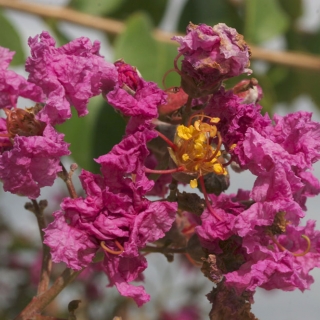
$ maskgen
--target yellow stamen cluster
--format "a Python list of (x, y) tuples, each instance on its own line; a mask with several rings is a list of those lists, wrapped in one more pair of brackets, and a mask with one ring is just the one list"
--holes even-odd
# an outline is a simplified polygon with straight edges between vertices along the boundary
[[(180, 124), (177, 128), (174, 143), (178, 147), (174, 150), (169, 147), (169, 152), (171, 157), (178, 167), (184, 167), (186, 172), (192, 174), (197, 174), (197, 178), (202, 175), (202, 176), (212, 172), (221, 175), (226, 175), (227, 171), (219, 160), (221, 156), (220, 145), (217, 145), (216, 149), (211, 145), (212, 140), (216, 137), (220, 138), (215, 124), (219, 122), (220, 119), (216, 118), (210, 118), (210, 123), (205, 123), (200, 120), (195, 121), (193, 125), (185, 126)], [(197, 179), (190, 180), (190, 186), (193, 188), (197, 187)]]

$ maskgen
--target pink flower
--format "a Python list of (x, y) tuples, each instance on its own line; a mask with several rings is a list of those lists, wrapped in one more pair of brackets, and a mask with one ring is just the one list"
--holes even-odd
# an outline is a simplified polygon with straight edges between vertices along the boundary
[(60, 160), (61, 157), (70, 154), (67, 143), (63, 141), (63, 134), (58, 134), (52, 126), (47, 125), (41, 135), (33, 135), (29, 136), (15, 135), (11, 143), (7, 138), (7, 147), (3, 148), (0, 157), (0, 178), (3, 182), (5, 191), (26, 196), (32, 199), (36, 199), (40, 194), (40, 188), (52, 185), (58, 172), (61, 171)]
[(166, 101), (167, 94), (159, 88), (156, 83), (145, 81), (140, 74), (137, 69), (121, 60), (120, 60), (115, 63), (118, 73), (118, 83), (114, 90), (108, 93), (106, 97), (108, 102), (116, 109), (120, 111), (125, 116), (138, 116), (144, 119), (148, 119), (157, 118), (158, 114), (158, 106), (163, 105)]
[(210, 210), (205, 209), (201, 216), (201, 225), (196, 227), (195, 230), (200, 240), (203, 247), (214, 250), (220, 251), (219, 244), (220, 240), (226, 240), (235, 234), (234, 225), (237, 217), (247, 209), (246, 204), (250, 199), (249, 191), (239, 190), (237, 194), (233, 194), (229, 195), (221, 194), (217, 196), (213, 194), (208, 195), (212, 201), (212, 207), (214, 212), (221, 217), (221, 221), (211, 214)]
[(77, 270), (87, 266), (91, 261), (96, 251), (101, 247), (105, 253), (103, 267), (110, 280), (110, 285), (115, 285), (122, 295), (134, 298), (139, 306), (148, 301), (149, 297), (142, 286), (136, 287), (128, 283), (141, 277), (141, 272), (148, 266), (146, 261), (139, 251), (149, 242), (153, 242), (163, 237), (170, 228), (175, 219), (177, 204), (164, 201), (154, 202), (148, 200), (143, 196), (153, 187), (153, 182), (148, 180), (143, 169), (143, 164), (149, 153), (145, 143), (154, 137), (154, 133), (144, 130), (144, 132), (138, 131), (126, 137), (107, 154), (97, 160), (101, 165), (102, 176), (83, 171), (80, 177), (83, 187), (87, 194), (86, 198), (71, 199), (67, 197), (62, 204), (62, 210), (55, 213), (55, 221), (49, 225), (45, 231), (45, 242), (51, 249), (53, 261), (58, 262), (63, 261), (70, 267)]
[[(237, 270), (225, 275), (226, 279), (226, 283), (234, 288), (239, 292), (245, 290), (254, 292), (257, 287), (261, 287), (268, 290), (277, 289), (281, 289), (287, 291), (291, 291), (298, 288), (302, 291), (309, 289), (310, 285), (314, 280), (309, 274), (312, 269), (320, 266), (320, 232), (314, 230), (315, 225), (314, 221), (308, 220), (306, 227), (295, 227), (288, 225), (285, 234), (279, 236), (277, 240), (287, 250), (281, 251), (269, 238), (261, 236), (261, 234), (244, 238), (243, 245), (246, 249), (246, 262)], [(310, 243), (310, 247), (307, 253), (303, 254), (309, 244), (301, 235), (308, 236)], [(302, 252), (301, 256), (297, 255)]]
[(112, 90), (115, 84), (117, 77), (117, 72), (113, 64), (106, 62), (99, 53), (100, 45), (97, 41), (92, 44), (88, 38), (83, 37), (76, 39), (65, 45), (59, 48), (55, 48), (55, 40), (50, 36), (48, 32), (42, 32), (40, 36), (29, 38), (29, 45), (31, 49), (31, 57), (27, 58), (26, 69), (29, 73), (29, 80), (42, 88), (47, 97), (45, 108), (38, 115), (40, 120), (47, 123), (56, 124), (60, 124), (71, 117), (70, 104), (75, 107), (79, 116), (85, 116), (88, 112), (87, 105), (90, 98), (99, 94), (104, 90)]
[(5, 48), (0, 47), (0, 108), (7, 108), (16, 107), (17, 101), (19, 96), (30, 99), (34, 101), (39, 102), (43, 101), (44, 97), (41, 88), (36, 85), (32, 83), (27, 81), (23, 76), (19, 75), (14, 72), (7, 69), (13, 57), (14, 53)]
[(172, 38), (181, 44), (177, 51), (185, 57), (182, 61), (181, 74), (181, 86), (185, 92), (194, 98), (211, 94), (216, 92), (219, 88), (223, 80), (245, 73), (250, 73), (249, 64), (250, 50), (243, 38), (235, 29), (227, 27), (224, 23), (220, 23), (211, 28), (205, 24), (195, 25), (190, 23), (187, 28), (187, 35), (183, 37), (181, 36), (176, 36)]
[(272, 124), (268, 114), (262, 116), (261, 111), (262, 107), (257, 104), (246, 104), (231, 90), (227, 91), (223, 88), (220, 89), (210, 100), (204, 110), (205, 114), (214, 117), (221, 118), (217, 126), (222, 136), (224, 145), (228, 148), (235, 144), (240, 148), (245, 137), (246, 132), (249, 128), (253, 128), (258, 132), (265, 132), (267, 128)]

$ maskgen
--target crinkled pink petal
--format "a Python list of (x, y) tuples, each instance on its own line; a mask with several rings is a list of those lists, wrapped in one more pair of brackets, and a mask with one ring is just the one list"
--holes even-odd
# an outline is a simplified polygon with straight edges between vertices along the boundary
[(113, 90), (107, 94), (107, 99), (110, 104), (115, 108), (121, 112), (125, 116), (139, 116), (148, 119), (157, 118), (158, 114), (158, 110), (157, 107), (165, 103), (165, 99), (166, 95), (155, 83), (151, 82), (145, 82), (144, 87), (139, 89), (133, 97), (123, 89), (118, 87)]
[(9, 65), (12, 60), (15, 53), (16, 52), (11, 51), (7, 48), (1, 47), (0, 45), (0, 70), (5, 70), (7, 69)]
[(91, 263), (96, 252), (99, 247), (94, 239), (85, 232), (68, 224), (62, 211), (58, 211), (53, 214), (55, 219), (45, 230), (45, 236), (44, 243), (50, 247), (53, 262), (57, 263), (60, 262), (65, 262), (68, 267), (75, 270), (79, 270), (87, 266)]
[(124, 174), (136, 174), (135, 179), (134, 188), (142, 194), (144, 194), (152, 188), (154, 183), (147, 178), (143, 169), (144, 162), (149, 153), (148, 149), (146, 145), (147, 140), (156, 136), (156, 134), (144, 129), (144, 132), (138, 131), (133, 134), (126, 137), (118, 144), (114, 146), (112, 150), (107, 154), (99, 157), (96, 161), (101, 165), (101, 170), (106, 180), (105, 182), (114, 192), (132, 184), (131, 178), (126, 180), (123, 178)]
[(17, 74), (13, 71), (7, 70), (10, 63), (14, 54), (14, 53), (5, 48), (0, 47), (0, 108), (7, 108), (16, 107), (17, 101), (19, 96), (30, 99), (36, 102), (40, 102), (44, 100), (44, 96), (42, 92), (41, 88), (34, 84), (29, 82), (22, 76)]
[(145, 270), (147, 266), (147, 262), (145, 258), (140, 255), (136, 257), (127, 258), (125, 257), (117, 256), (106, 254), (106, 258), (104, 259), (103, 266), (109, 278), (110, 282), (110, 286), (115, 285), (120, 293), (121, 295), (133, 298), (139, 307), (150, 300), (150, 296), (145, 292), (144, 286), (134, 286), (128, 283), (137, 279), (141, 273), (141, 272)]
[(62, 123), (67, 119), (71, 117), (70, 104), (75, 107), (79, 116), (83, 116), (88, 113), (87, 106), (90, 98), (99, 94), (104, 90), (112, 90), (117, 80), (117, 72), (114, 65), (105, 61), (99, 54), (99, 42), (92, 43), (88, 38), (82, 37), (72, 41), (60, 48), (55, 48), (55, 40), (46, 32), (42, 32), (40, 36), (29, 38), (29, 45), (31, 49), (31, 57), (27, 58), (26, 69), (29, 73), (29, 81), (39, 85), (47, 96), (46, 106), (41, 111), (38, 116), (40, 120), (47, 123), (56, 124)]
[(125, 245), (125, 255), (138, 255), (138, 248), (143, 248), (147, 242), (152, 242), (158, 240), (164, 236), (166, 232), (170, 230), (175, 219), (175, 215), (177, 210), (177, 203), (172, 203), (164, 201), (162, 202), (151, 202), (148, 208), (143, 212), (138, 215), (134, 221), (134, 225), (130, 235), (129, 241)]
[(300, 111), (282, 117), (278, 115), (274, 115), (273, 119), (275, 123), (271, 138), (274, 141), (280, 144), (288, 153), (296, 155), (300, 159), (299, 164), (301, 169), (312, 168), (312, 164), (320, 159), (320, 124), (311, 120), (312, 113)]
[(241, 35), (239, 35), (235, 29), (227, 27), (225, 24), (221, 23), (212, 28), (203, 24), (197, 25), (190, 23), (187, 29), (187, 33), (185, 37), (177, 36), (172, 38), (180, 43), (179, 52), (184, 55), (181, 71), (198, 81), (206, 83), (213, 83), (218, 82), (224, 79), (239, 75), (242, 73), (248, 73), (252, 71), (248, 69), (250, 54), (249, 49), (247, 45), (244, 41)]
[(69, 145), (62, 140), (64, 135), (56, 132), (53, 127), (47, 125), (42, 136), (15, 136), (12, 150), (4, 151), (0, 157), (0, 179), (4, 182), (4, 191), (9, 191), (13, 193), (27, 196), (33, 199), (37, 198), (40, 194), (40, 188), (46, 186), (51, 186), (55, 180), (57, 172), (61, 171), (60, 161), (60, 157), (70, 154), (68, 147)]
[(136, 68), (126, 63), (122, 59), (115, 62), (118, 73), (118, 83), (114, 90), (108, 93), (106, 97), (108, 102), (116, 109), (120, 111), (125, 116), (139, 116), (140, 118), (147, 119), (157, 118), (158, 114), (158, 107), (166, 102), (167, 94), (158, 87), (156, 83), (152, 82), (148, 82), (143, 79)]
[(224, 142), (227, 146), (231, 146), (233, 144), (237, 144), (241, 146), (242, 141), (245, 139), (245, 135), (248, 129), (251, 128), (255, 129), (258, 133), (264, 133), (266, 129), (271, 125), (271, 121), (267, 113), (262, 117), (261, 111), (262, 107), (254, 104), (244, 104), (240, 98), (230, 90), (227, 91), (222, 87), (217, 93), (212, 96), (204, 110), (206, 115), (219, 118), (220, 120), (217, 126), (222, 136)]

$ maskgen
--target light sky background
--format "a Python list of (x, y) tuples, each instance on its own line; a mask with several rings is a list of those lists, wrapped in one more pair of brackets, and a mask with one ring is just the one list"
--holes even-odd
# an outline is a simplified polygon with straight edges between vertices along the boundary
[[(261, 320), (267, 319), (296, 320), (304, 319), (311, 320), (320, 320), (320, 270), (314, 270), (312, 274), (316, 282), (311, 286), (311, 290), (303, 293), (297, 290), (293, 292), (283, 292), (279, 290), (268, 291), (258, 290), (255, 296), (255, 303), (253, 307), (254, 314)], [(201, 273), (191, 274), (174, 266), (168, 264), (162, 256), (151, 255), (149, 259), (149, 266), (146, 272), (146, 288), (155, 298), (159, 294), (166, 299), (167, 307), (174, 309), (184, 300), (181, 291), (186, 283), (206, 283)], [(31, 213), (24, 211), (23, 206), (28, 199), (1, 192), (1, 209), (6, 213), (5, 219), (11, 221), (15, 231), (34, 237), (37, 242), (39, 239), (37, 226)], [(21, 38), (25, 48), (25, 52), (29, 53), (27, 42), (28, 37), (41, 33), (42, 30), (46, 30), (46, 26), (39, 17), (9, 10), (5, 10), (7, 16), (16, 26), (20, 33)], [(65, 22), (61, 22), (60, 26), (67, 35), (71, 38), (86, 36), (93, 41), (97, 39), (102, 42), (101, 53), (109, 62), (121, 57), (113, 57), (113, 52), (102, 32), (78, 26)], [(314, 0), (304, 0), (305, 15), (299, 22), (299, 27), (309, 31), (320, 26), (320, 1)], [(179, 9), (186, 0), (171, 0), (167, 11), (160, 25), (163, 30), (174, 31)], [(238, 188), (249, 189), (253, 185), (254, 177), (248, 172), (237, 174), (231, 172), (231, 186), (227, 192), (231, 193), (236, 192)], [(310, 98), (306, 96), (301, 96), (292, 104), (290, 112), (302, 110), (314, 112), (313, 120), (320, 121), (320, 113)], [(308, 200), (308, 218), (317, 220), (319, 216), (319, 197)], [(282, 38), (276, 38), (265, 45), (276, 49), (282, 49), (283, 43)], [(62, 0), (40, 0), (32, 2), (45, 3), (55, 5), (63, 5), (68, 1)], [(205, 309), (205, 313), (209, 312), (210, 306), (205, 297), (200, 297), (199, 304)], [(276, 107), (276, 113), (284, 115), (288, 112), (287, 108), (279, 103)], [(52, 188), (44, 188), (41, 198), (45, 198), (52, 192)], [(315, 175), (320, 179), (320, 165), (315, 165)], [(55, 190), (65, 187), (59, 180), (54, 186)], [(16, 68), (17, 72), (26, 75), (23, 68)], [(149, 310), (152, 315), (152, 303), (145, 308)], [(24, 107), (25, 100), (21, 99), (20, 106)], [(210, 284), (204, 292), (209, 292)], [(174, 279), (175, 285), (170, 285)], [(164, 278), (169, 280), (163, 283)], [(317, 227), (320, 228), (320, 222)], [(2, 274), (0, 269), (0, 278)]]

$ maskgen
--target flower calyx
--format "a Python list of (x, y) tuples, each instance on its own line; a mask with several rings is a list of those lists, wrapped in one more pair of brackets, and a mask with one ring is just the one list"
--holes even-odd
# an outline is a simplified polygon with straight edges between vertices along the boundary
[(35, 116), (41, 106), (37, 103), (34, 107), (23, 109), (14, 108), (10, 110), (11, 109), (3, 109), (7, 116), (7, 120), (6, 120), (8, 136), (12, 140), (16, 135), (23, 136), (41, 136), (45, 127), (45, 123), (42, 122), (36, 119)]

